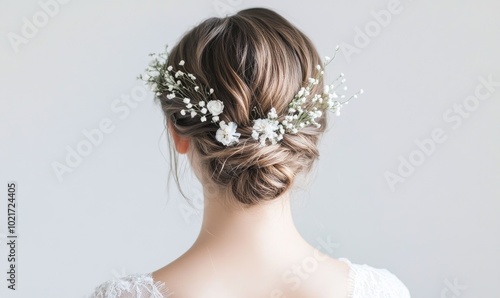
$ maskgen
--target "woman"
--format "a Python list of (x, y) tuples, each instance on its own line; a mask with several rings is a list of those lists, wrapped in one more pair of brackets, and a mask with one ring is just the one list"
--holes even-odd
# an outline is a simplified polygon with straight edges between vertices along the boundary
[(408, 290), (401, 281), (387, 270), (352, 264), (348, 259), (335, 259), (322, 253), (306, 242), (298, 232), (293, 222), (290, 209), (290, 189), (299, 174), (308, 172), (319, 155), (317, 143), (326, 126), (327, 110), (338, 111), (343, 103), (336, 100), (337, 93), (323, 83), (323, 65), (315, 48), (308, 38), (285, 19), (271, 10), (256, 8), (241, 11), (234, 16), (208, 19), (187, 33), (168, 55), (155, 57), (144, 79), (151, 85), (161, 104), (176, 152), (187, 155), (193, 170), (203, 186), (205, 206), (201, 232), (192, 247), (175, 261), (149, 274), (137, 274), (106, 282), (98, 287), (92, 297), (232, 297), (245, 298), (266, 297), (383, 298), (410, 297)]

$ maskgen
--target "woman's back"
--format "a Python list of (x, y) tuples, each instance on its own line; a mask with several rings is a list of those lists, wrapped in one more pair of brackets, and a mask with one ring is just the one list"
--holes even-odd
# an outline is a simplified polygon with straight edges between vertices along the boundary
[[(349, 267), (346, 263), (335, 260), (329, 257), (305, 243), (294, 241), (292, 248), (285, 251), (286, 247), (280, 247), (278, 242), (272, 244), (276, 250), (255, 246), (245, 249), (235, 246), (219, 245), (209, 245), (191, 250), (170, 264), (156, 271), (152, 275), (155, 280), (162, 281), (173, 293), (178, 293), (180, 297), (239, 297), (244, 298), (267, 297), (316, 297), (345, 298), (347, 294)], [(280, 255), (275, 251), (281, 250)]]
[[(191, 266), (181, 267), (175, 262), (153, 273), (143, 274), (135, 274), (108, 281), (97, 287), (90, 298), (164, 298), (168, 297), (199, 298), (223, 297), (254, 298), (396, 298), (410, 298), (410, 293), (404, 284), (394, 275), (385, 269), (378, 269), (365, 265), (352, 264), (348, 259), (342, 258), (337, 260), (329, 258), (317, 266), (306, 258), (302, 264), (298, 263), (277, 274), (283, 274), (279, 280), (267, 280), (263, 274), (252, 278), (243, 278), (240, 270), (234, 271), (232, 276), (219, 276), (210, 260), (206, 262), (196, 262)], [(199, 267), (203, 264), (210, 268)]]

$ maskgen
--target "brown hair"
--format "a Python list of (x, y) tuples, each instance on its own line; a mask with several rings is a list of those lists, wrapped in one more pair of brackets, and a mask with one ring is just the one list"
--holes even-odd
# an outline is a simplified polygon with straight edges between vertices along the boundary
[[(179, 135), (190, 138), (190, 144), (198, 154), (202, 168), (215, 183), (225, 188), (229, 196), (246, 205), (253, 205), (266, 200), (272, 200), (287, 191), (292, 185), (297, 174), (310, 170), (314, 162), (318, 157), (317, 140), (326, 127), (326, 113), (316, 121), (321, 124), (320, 128), (309, 126), (300, 130), (298, 134), (285, 134), (282, 140), (274, 145), (260, 146), (258, 141), (251, 138), (253, 119), (267, 117), (267, 112), (274, 106), (281, 121), (288, 112), (288, 105), (299, 89), (307, 84), (307, 79), (315, 75), (315, 66), (322, 63), (312, 43), (303, 33), (281, 16), (272, 10), (260, 8), (241, 10), (235, 15), (222, 18), (209, 18), (185, 34), (175, 47), (169, 53), (168, 64), (173, 66), (175, 71), (180, 60), (185, 60), (185, 70), (195, 75), (199, 84), (213, 88), (217, 98), (224, 103), (224, 111), (220, 116), (220, 120), (236, 122), (241, 135), (239, 143), (227, 147), (218, 142), (214, 136), (219, 126), (209, 121), (201, 122), (199, 118), (181, 115), (180, 110), (186, 107), (181, 98), (167, 99), (160, 95), (160, 100), (167, 122)], [(320, 93), (324, 85), (322, 81), (314, 87), (311, 94)], [(193, 100), (202, 99), (194, 92), (190, 95)], [(177, 167), (177, 159), (175, 155), (175, 172), (178, 186)]]

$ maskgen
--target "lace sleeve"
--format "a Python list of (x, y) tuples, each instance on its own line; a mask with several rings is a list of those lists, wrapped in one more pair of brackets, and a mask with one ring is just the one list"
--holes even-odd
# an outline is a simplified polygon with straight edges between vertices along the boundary
[(379, 269), (371, 267), (365, 264), (364, 265), (352, 264), (348, 259), (339, 259), (346, 262), (350, 265), (349, 282), (349, 298), (362, 298), (366, 297), (375, 298), (411, 298), (409, 291), (405, 285), (392, 273), (385, 269)]
[(155, 282), (150, 274), (133, 274), (125, 277), (113, 279), (105, 282), (97, 287), (89, 298), (166, 298), (173, 294), (166, 287), (163, 282)]

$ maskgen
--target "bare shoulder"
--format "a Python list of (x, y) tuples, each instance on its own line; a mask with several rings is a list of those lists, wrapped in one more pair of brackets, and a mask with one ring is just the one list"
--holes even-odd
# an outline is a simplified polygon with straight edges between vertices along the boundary
[(264, 298), (277, 297), (297, 298), (302, 297), (329, 298), (346, 298), (348, 294), (348, 286), (350, 267), (346, 262), (334, 258), (315, 250), (290, 262), (282, 263), (278, 261), (269, 263), (259, 262), (251, 260), (239, 264), (233, 260), (223, 263), (219, 260), (214, 261), (196, 254), (185, 254), (169, 264), (152, 273), (153, 280), (165, 283), (176, 297), (192, 298), (197, 297), (260, 297)]
[(349, 279), (351, 271), (351, 267), (348, 263), (329, 256), (318, 251), (315, 252), (314, 260), (311, 258), (305, 258), (302, 264), (302, 269), (306, 275), (302, 275), (306, 278), (302, 281), (301, 290), (303, 296), (295, 296), (298, 297), (338, 298), (344, 298), (348, 297), (349, 287)]

